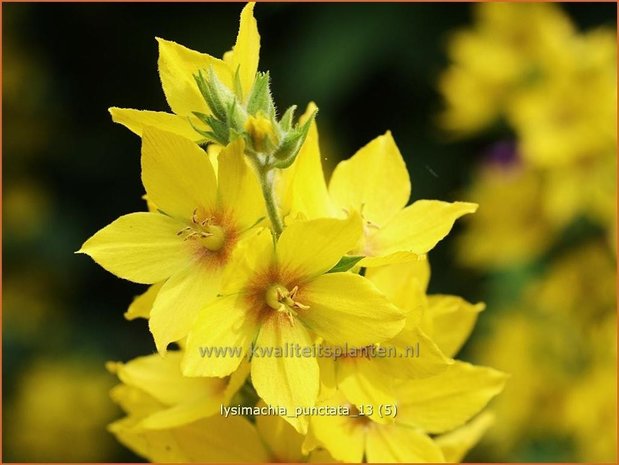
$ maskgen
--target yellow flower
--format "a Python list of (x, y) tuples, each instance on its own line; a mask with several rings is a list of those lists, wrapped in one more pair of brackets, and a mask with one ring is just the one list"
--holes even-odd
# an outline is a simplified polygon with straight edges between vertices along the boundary
[[(404, 314), (395, 307), (363, 276), (346, 272), (327, 273), (356, 243), (361, 233), (361, 222), (358, 216), (353, 215), (346, 220), (320, 219), (293, 223), (285, 229), (274, 247), (271, 235), (264, 233), (251, 238), (237, 252), (222, 291), (223, 296), (200, 313), (188, 337), (183, 372), (190, 376), (225, 376), (235, 369), (255, 341), (251, 364), (252, 381), (258, 394), (267, 404), (283, 406), (293, 413), (297, 407), (314, 406), (318, 392), (318, 364), (314, 355), (283, 357), (260, 355), (259, 351), (295, 345), (305, 349), (314, 345), (316, 334), (332, 344), (360, 347), (386, 340), (398, 333), (404, 324)], [(202, 358), (201, 353), (204, 347), (238, 347), (243, 351), (232, 356)], [(306, 417), (286, 418), (302, 433), (306, 428)]]
[(617, 451), (617, 374), (616, 370), (617, 360), (617, 321), (615, 309), (587, 330), (587, 344), (590, 349), (592, 360), (586, 372), (574, 380), (566, 397), (564, 429), (573, 437), (578, 447), (579, 458), (583, 461), (594, 461), (611, 463), (616, 461)]
[[(371, 347), (365, 347), (361, 350), (332, 359), (326, 358), (319, 360), (321, 381), (321, 398), (327, 398), (334, 389), (339, 390), (350, 403), (356, 406), (393, 404), (397, 402), (396, 389), (398, 382), (407, 379), (421, 379), (437, 374), (445, 370), (453, 361), (447, 359), (434, 342), (419, 327), (403, 330), (383, 344), (376, 344), (375, 350), (384, 350), (387, 356), (372, 356)], [(381, 418), (377, 410), (366, 414), (373, 420), (379, 422), (390, 422), (392, 418)], [(389, 355), (389, 350), (396, 350), (394, 355)]]
[[(578, 33), (560, 7), (548, 4), (520, 4), (498, 3), (477, 5), (475, 27), (453, 35), (449, 51), (452, 64), (441, 79), (440, 87), (448, 106), (442, 118), (442, 126), (458, 134), (480, 132), (502, 117), (514, 132), (524, 171), (533, 171), (539, 185), (537, 222), (527, 220), (522, 245), (510, 244), (507, 253), (496, 253), (497, 261), (503, 261), (512, 246), (526, 248), (523, 259), (527, 259), (543, 241), (530, 238), (548, 223), (557, 228), (561, 228), (583, 215), (611, 230), (616, 226), (614, 219), (616, 190), (616, 81), (616, 33), (602, 28), (585, 33)], [(502, 211), (521, 210), (515, 201), (513, 205), (501, 207)], [(488, 194), (495, 199), (502, 195), (501, 188)], [(496, 224), (507, 224), (498, 212)], [(490, 245), (500, 241), (488, 241), (485, 235), (482, 240)], [(495, 252), (488, 250), (489, 259)]]
[[(397, 358), (371, 359), (353, 358), (336, 362), (336, 369), (323, 360), (321, 366), (322, 389), (319, 405), (349, 405), (354, 414), (347, 417), (313, 417), (310, 421), (310, 433), (304, 447), (308, 450), (317, 445), (323, 446), (338, 460), (357, 462), (364, 457), (370, 462), (457, 461), (475, 444), (490, 425), (491, 419), (485, 415), (466, 425), (463, 424), (484, 407), (488, 400), (502, 390), (507, 376), (492, 369), (474, 366), (461, 362), (445, 363), (445, 355), (454, 356), (471, 333), (482, 304), (472, 305), (455, 296), (437, 295), (425, 296), (430, 275), (429, 262), (422, 260), (366, 269), (366, 275), (387, 297), (407, 314), (406, 328), (393, 339), (385, 343), (403, 346), (425, 338), (421, 353), (426, 360), (414, 360), (420, 365), (408, 364)], [(392, 417), (384, 416), (385, 406), (396, 406), (397, 414)], [(447, 433), (432, 440), (427, 434)], [(434, 337), (435, 345), (426, 333)], [(360, 410), (364, 416), (355, 416)]]
[(127, 363), (108, 363), (108, 370), (117, 375), (122, 383), (112, 390), (112, 398), (122, 405), (126, 397), (132, 390), (140, 389), (160, 403), (162, 407), (154, 413), (144, 416), (135, 426), (139, 428), (158, 430), (176, 427), (219, 413), (221, 405), (226, 405), (244, 382), (249, 372), (248, 364), (243, 364), (231, 376), (224, 378), (188, 378), (181, 375), (180, 364), (183, 354), (177, 350), (162, 357), (157, 354), (137, 358)]
[[(227, 378), (187, 378), (182, 376), (180, 370), (181, 352), (170, 352), (166, 358), (155, 356), (140, 357), (125, 364), (109, 364), (110, 369), (118, 374), (121, 383), (111, 390), (112, 399), (127, 412), (128, 416), (111, 424), (108, 428), (124, 445), (153, 462), (294, 462), (317, 461), (321, 463), (334, 461), (324, 450), (314, 450), (309, 455), (302, 452), (303, 437), (281, 417), (270, 415), (258, 415), (254, 426), (246, 418), (233, 415), (226, 417), (220, 415), (221, 405), (229, 405), (231, 396), (240, 388), (248, 373), (248, 364), (244, 363), (233, 375)], [(261, 401), (257, 407), (266, 407)], [(239, 441), (243, 441), (243, 447), (239, 447)]]
[[(408, 340), (415, 340), (410, 334), (411, 330), (417, 326), (419, 334), (431, 339), (445, 356), (454, 357), (469, 337), (476, 323), (479, 312), (483, 311), (485, 307), (484, 303), (472, 304), (457, 296), (438, 294), (426, 295), (428, 285), (430, 278), (430, 268), (428, 260), (415, 261), (368, 269), (365, 276), (397, 306), (405, 311), (407, 316), (406, 330), (402, 334), (408, 333)], [(428, 357), (427, 350), (423, 357)]]
[[(323, 174), (316, 126), (313, 122), (308, 135), (293, 166), (282, 174), (282, 193), (284, 208), (291, 217), (317, 218), (323, 216), (343, 217), (357, 212), (363, 217), (364, 225), (362, 238), (350, 252), (354, 255), (367, 257), (360, 262), (359, 266), (374, 266), (413, 259), (425, 254), (447, 235), (457, 218), (476, 211), (477, 204), (462, 202), (450, 203), (432, 200), (419, 200), (406, 207), (411, 191), (410, 178), (401, 154), (390, 132), (373, 140), (349, 159), (339, 163), (334, 171), (327, 190)], [(302, 121), (312, 114), (315, 107), (312, 103)]]
[[(450, 432), (463, 425), (476, 414), (503, 388), (507, 376), (490, 368), (477, 367), (461, 362), (456, 362), (440, 374), (432, 377), (400, 383), (396, 390), (397, 410), (392, 423), (384, 424), (375, 422), (352, 407), (350, 416), (313, 416), (310, 421), (310, 432), (305, 443), (305, 449), (309, 450), (321, 444), (335, 459), (347, 462), (361, 462), (364, 457), (369, 462), (444, 462), (445, 458), (441, 446), (428, 435)], [(350, 402), (340, 392), (323, 404), (350, 406)], [(471, 427), (464, 435), (479, 436), (479, 430)], [(461, 445), (470, 442), (461, 437)]]
[(142, 180), (149, 199), (160, 211), (135, 213), (123, 216), (97, 233), (84, 244), (79, 252), (89, 255), (104, 268), (122, 278), (145, 284), (164, 282), (154, 299), (149, 324), (159, 351), (164, 352), (168, 344), (186, 336), (199, 310), (217, 295), (221, 278), (235, 246), (264, 214), (258, 182), (244, 158), (242, 141), (238, 140), (224, 149), (220, 155), (218, 180), (205, 152), (192, 142), (180, 136), (153, 128), (147, 128), (144, 132), (142, 152)]
[(114, 121), (123, 125), (135, 133), (141, 136), (145, 127), (151, 126), (178, 134), (194, 141), (200, 141), (204, 138), (192, 127), (204, 127), (194, 112), (208, 114), (212, 113), (199, 90), (194, 78), (196, 72), (207, 70), (212, 67), (220, 81), (229, 88), (233, 89), (237, 69), (243, 98), (248, 98), (258, 67), (260, 43), (256, 20), (253, 15), (254, 3), (248, 3), (241, 13), (239, 30), (235, 44), (231, 51), (226, 53), (223, 60), (187, 48), (174, 42), (158, 38), (159, 50), (159, 74), (166, 99), (173, 113), (128, 109), (113, 107), (109, 109)]
[(616, 373), (616, 280), (615, 261), (610, 251), (600, 242), (592, 242), (561, 256), (538, 278), (525, 287), (521, 301), (495, 315), (489, 336), (473, 345), (475, 358), (482, 363), (509, 370), (513, 375), (505, 391), (494, 406), (498, 417), (503, 419), (488, 434), (488, 444), (500, 456), (512, 456), (532, 442), (539, 435), (574, 438), (575, 442), (575, 456), (581, 460), (613, 461), (616, 448), (616, 431), (601, 424), (614, 425), (616, 391), (609, 372)]
[[(150, 383), (144, 383), (145, 379), (136, 380), (135, 385), (119, 384), (112, 392), (112, 397), (127, 413), (126, 417), (111, 424), (108, 428), (122, 444), (152, 462), (173, 462), (177, 463), (202, 462), (267, 462), (269, 457), (255, 428), (246, 418), (239, 416), (224, 417), (220, 415), (214, 415), (191, 422), (157, 428), (144, 428), (144, 422), (165, 412), (170, 408), (170, 404), (159, 399), (169, 400), (171, 393), (179, 394), (179, 390), (165, 378), (167, 385), (161, 384), (155, 388), (149, 388)], [(189, 393), (193, 395), (200, 395), (199, 385), (195, 384)], [(158, 387), (158, 396), (151, 394)], [(208, 383), (201, 379), (194, 382)], [(188, 382), (184, 381), (183, 386), (188, 387)]]
[(614, 31), (598, 30), (587, 34), (576, 36), (570, 41), (566, 41), (565, 46), (553, 53), (553, 68), (540, 78), (539, 82), (524, 91), (515, 94), (507, 110), (508, 118), (518, 135), (520, 151), (525, 159), (533, 165), (543, 168), (559, 167), (578, 163), (584, 165), (599, 157), (614, 157), (616, 153), (616, 107), (613, 103), (616, 99), (616, 40)]
[[(269, 452), (269, 462), (282, 463), (297, 463), (301, 462), (320, 463), (331, 463), (335, 461), (326, 450), (316, 449), (305, 455), (302, 450), (302, 445), (304, 440), (304, 436), (300, 434), (287, 422), (281, 416), (273, 415), (258, 415), (256, 418), (256, 428), (260, 436)], [(258, 403), (258, 407), (263, 407), (267, 405), (262, 401)]]
[[(321, 360), (322, 398), (328, 397), (335, 389), (339, 389), (346, 399), (356, 406), (390, 404), (396, 403), (394, 388), (400, 380), (426, 378), (440, 373), (454, 362), (446, 357), (453, 357), (468, 338), (475, 324), (478, 312), (485, 308), (483, 304), (472, 305), (455, 296), (437, 295), (425, 296), (430, 272), (427, 260), (415, 261), (367, 269), (365, 275), (389, 300), (406, 313), (406, 324), (404, 329), (393, 338), (380, 345), (386, 350), (395, 350), (396, 356), (382, 357), (350, 356)], [(390, 419), (381, 419), (376, 411), (367, 415), (376, 421), (383, 422)]]
[(541, 73), (552, 72), (557, 63), (550, 60), (563, 48), (568, 48), (574, 30), (568, 19), (557, 6), (549, 4), (492, 3), (475, 5), (475, 29), (458, 31), (449, 43), (448, 53), (453, 63), (440, 79), (439, 87), (446, 101), (447, 108), (441, 116), (441, 125), (454, 133), (464, 134), (476, 132), (487, 127), (504, 114), (514, 94), (535, 83)]

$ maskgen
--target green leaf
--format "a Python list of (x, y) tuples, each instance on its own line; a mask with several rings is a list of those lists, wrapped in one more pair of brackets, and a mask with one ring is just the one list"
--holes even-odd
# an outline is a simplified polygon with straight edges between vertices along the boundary
[(365, 257), (363, 256), (343, 256), (337, 264), (333, 268), (328, 271), (328, 273), (345, 272), (349, 270), (354, 267), (357, 263)]

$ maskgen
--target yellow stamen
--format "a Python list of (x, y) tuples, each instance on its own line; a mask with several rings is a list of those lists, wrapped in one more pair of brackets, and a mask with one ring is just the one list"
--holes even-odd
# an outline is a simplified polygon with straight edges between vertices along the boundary
[(296, 295), (299, 289), (297, 285), (290, 291), (280, 284), (274, 284), (268, 288), (265, 294), (265, 299), (268, 306), (275, 310), (286, 314), (293, 325), (294, 323), (294, 319), (298, 314), (297, 310), (308, 310), (310, 307), (295, 300)]
[(225, 245), (225, 232), (223, 228), (213, 223), (213, 217), (207, 217), (203, 219), (199, 217), (197, 208), (192, 213), (192, 225), (184, 228), (177, 233), (178, 236), (184, 236), (183, 240), (199, 240), (204, 247), (212, 251), (220, 250)]

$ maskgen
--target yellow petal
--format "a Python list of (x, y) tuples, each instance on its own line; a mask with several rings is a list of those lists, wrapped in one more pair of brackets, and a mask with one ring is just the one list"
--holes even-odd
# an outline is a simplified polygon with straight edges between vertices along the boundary
[(157, 354), (146, 356), (138, 357), (126, 363), (111, 363), (107, 365), (109, 370), (117, 374), (118, 378), (125, 384), (139, 388), (163, 404), (170, 405), (179, 403), (186, 399), (200, 397), (205, 378), (201, 379), (184, 378), (180, 370), (181, 352), (175, 351), (169, 353), (166, 357), (162, 357)]
[(282, 273), (295, 278), (300, 281), (317, 276), (329, 270), (349, 251), (356, 245), (361, 233), (361, 221), (359, 215), (351, 215), (347, 220), (328, 219), (318, 219), (293, 223), (287, 226), (277, 242), (277, 257)]
[(241, 230), (245, 229), (253, 225), (262, 217), (266, 215), (263, 199), (257, 176), (253, 169), (249, 166), (244, 153), (244, 140), (240, 138), (221, 151), (218, 157), (218, 164), (219, 200), (224, 216), (232, 219)]
[(406, 312), (408, 320), (407, 324), (414, 326), (420, 323), (427, 301), (425, 293), (429, 281), (430, 273), (429, 262), (425, 257), (420, 260), (416, 260), (405, 263), (386, 266), (368, 268), (365, 275), (391, 302)]
[(244, 295), (233, 295), (219, 298), (200, 312), (187, 339), (185, 354), (182, 364), (182, 369), (185, 376), (226, 376), (235, 371), (247, 353), (250, 344), (254, 339), (258, 330), (257, 315), (248, 308)]
[(414, 429), (404, 428), (394, 424), (388, 425), (378, 425), (368, 430), (367, 438), (366, 453), (368, 463), (429, 463), (444, 462), (444, 458), (440, 449), (431, 438), (422, 432)]
[(372, 245), (375, 255), (383, 256), (402, 251), (406, 251), (421, 255), (425, 254), (449, 233), (456, 219), (466, 214), (475, 212), (477, 208), (476, 204), (461, 202), (450, 203), (430, 200), (419, 200), (398, 213), (392, 220), (374, 234), (372, 238)]
[[(141, 367), (133, 367), (130, 373), (123, 373), (127, 382), (142, 386), (148, 383), (148, 392), (129, 384), (120, 384), (111, 391), (112, 399), (116, 402), (131, 416), (139, 416), (141, 420), (135, 426), (139, 428), (152, 429), (168, 429), (191, 423), (199, 419), (214, 415), (223, 405), (227, 404), (246, 379), (249, 372), (249, 362), (244, 362), (231, 376), (224, 378), (185, 378), (180, 375), (179, 363), (180, 354), (172, 358), (173, 363), (159, 356), (154, 356), (160, 361), (156, 364), (150, 363), (150, 367), (140, 360)], [(107, 364), (111, 371), (119, 371), (124, 368), (122, 364)], [(152, 397), (150, 392), (173, 403), (168, 406)], [(165, 363), (171, 366), (172, 370), (166, 370)], [(126, 365), (134, 364), (134, 360)]]
[(134, 298), (133, 302), (130, 305), (124, 315), (126, 319), (131, 320), (138, 318), (149, 318), (152, 307), (156, 297), (163, 284), (164, 283), (158, 283), (151, 286), (142, 294)]
[(400, 402), (398, 410), (398, 422), (411, 427), (418, 427), (430, 433), (442, 433), (460, 426), (485, 407), (488, 402), (503, 389), (507, 378), (505, 374), (490, 368), (475, 366), (462, 362), (457, 361), (441, 373), (430, 378), (416, 380), (405, 383), (399, 387), (399, 394)]
[(157, 355), (139, 357), (125, 364), (120, 363), (108, 364), (108, 369), (117, 373), (120, 380), (128, 386), (138, 388), (161, 403), (161, 408), (147, 414), (140, 424), (141, 427), (158, 429), (167, 428), (189, 423), (215, 413), (224, 399), (224, 395), (227, 381), (219, 378), (187, 378), (182, 376), (180, 369), (181, 352), (172, 352), (165, 359)]
[(337, 390), (336, 371), (336, 363), (333, 358), (323, 357), (318, 357), (317, 360), (319, 365), (320, 381), (319, 400), (324, 401), (330, 399), (334, 395)]
[[(129, 416), (143, 418), (161, 409), (165, 406), (141, 389), (130, 385), (121, 383), (113, 387), (110, 391), (110, 397), (112, 401), (119, 405)], [(114, 373), (118, 365), (117, 363), (109, 363), (105, 365), (110, 371)]]
[(243, 99), (246, 101), (253, 85), (255, 76), (258, 69), (260, 45), (260, 37), (258, 32), (257, 23), (253, 15), (255, 3), (252, 2), (247, 4), (242, 10), (240, 18), (240, 25), (235, 45), (233, 48), (230, 60), (233, 74), (238, 70), (243, 94)]
[[(213, 396), (211, 397), (203, 397), (193, 400), (184, 402), (156, 412), (142, 420), (139, 424), (140, 428), (159, 430), (173, 428), (178, 426), (187, 425), (203, 418), (206, 418), (219, 413), (222, 402), (221, 396)], [(218, 380), (218, 378), (212, 378)]]
[[(331, 455), (334, 459), (345, 462), (352, 463), (361, 463), (363, 459), (366, 442), (366, 436), (365, 419), (354, 418), (344, 415), (327, 416), (315, 415), (310, 418), (311, 426), (309, 437), (311, 436), (312, 444), (307, 445), (313, 447), (318, 444), (322, 445)], [(335, 406), (347, 404), (347, 403), (340, 393), (338, 396), (322, 404), (322, 405)]]
[(478, 313), (486, 307), (483, 303), (475, 304), (471, 304), (459, 297), (455, 296), (432, 295), (428, 297), (428, 307), (427, 312), (432, 321), (433, 330), (432, 335), (433, 339), (445, 354), (450, 357), (455, 355), (466, 341), (474, 327), (477, 319)]
[(186, 117), (182, 117), (172, 114), (163, 112), (140, 110), (112, 107), (108, 110), (110, 113), (113, 121), (123, 125), (139, 136), (142, 136), (145, 127), (155, 127), (162, 130), (168, 131), (195, 141), (199, 141), (204, 138), (197, 132), (193, 128)]
[(255, 279), (256, 276), (262, 275), (273, 265), (275, 258), (275, 249), (272, 236), (270, 230), (263, 228), (262, 229), (254, 228), (258, 230), (253, 234), (249, 234), (238, 242), (230, 258), (229, 263), (225, 271), (222, 286), (222, 294), (225, 295), (237, 293), (246, 288), (249, 282)]
[(184, 226), (174, 219), (158, 213), (139, 212), (122, 216), (98, 232), (85, 242), (78, 253), (85, 253), (94, 259), (97, 263), (110, 272), (124, 279), (145, 284), (151, 284), (162, 281), (177, 271), (186, 267), (194, 260), (189, 247), (177, 236), (177, 232)]
[(308, 418), (304, 415), (299, 416), (295, 415), (297, 408), (310, 407), (314, 406), (317, 398), (319, 387), (319, 370), (317, 360), (313, 357), (306, 357), (288, 356), (278, 357), (273, 354), (269, 356), (264, 350), (282, 349), (297, 345), (302, 348), (313, 346), (313, 341), (306, 329), (298, 321), (293, 323), (282, 313), (275, 312), (263, 322), (256, 342), (256, 346), (251, 363), (251, 378), (257, 393), (267, 404), (282, 406), (287, 409), (288, 415), (285, 419), (298, 431), (304, 435), (307, 431)]
[(149, 199), (161, 210), (167, 214), (186, 220), (191, 220), (194, 210), (199, 209), (206, 212), (211, 212), (215, 206), (217, 191), (217, 183), (214, 171), (206, 153), (194, 143), (187, 139), (171, 133), (153, 128), (146, 128), (143, 135), (142, 150), (142, 180)]
[(324, 464), (325, 463), (340, 463), (333, 458), (329, 452), (323, 449), (318, 449), (320, 450), (315, 450), (311, 452), (307, 462), (310, 463)]
[[(151, 429), (164, 429), (191, 423), (197, 420), (211, 416), (220, 411), (221, 406), (227, 404), (245, 381), (249, 373), (249, 362), (243, 362), (233, 374), (225, 378), (209, 378), (205, 377), (195, 378), (182, 378), (182, 383), (187, 383), (186, 379), (192, 379), (201, 385), (197, 388), (192, 389), (194, 396), (189, 393), (177, 404), (168, 409), (160, 410), (143, 419), (138, 426)], [(164, 382), (174, 382), (174, 377), (168, 377)], [(177, 370), (180, 374), (179, 364), (181, 359), (177, 359)]]
[(419, 327), (405, 329), (392, 339), (384, 344), (385, 350), (392, 348), (397, 355), (393, 357), (375, 358), (374, 363), (380, 366), (385, 374), (391, 378), (410, 379), (425, 378), (436, 375), (444, 371), (454, 362), (445, 356), (434, 341), (427, 336)]
[(409, 308), (406, 296), (409, 286), (414, 283), (421, 291), (425, 293), (430, 279), (430, 266), (429, 262), (425, 256), (421, 256), (420, 259), (414, 261), (376, 268), (368, 269), (366, 275), (393, 303), (403, 308)]
[[(289, 462), (297, 463), (302, 462), (304, 457), (301, 450), (304, 437), (300, 434), (287, 422), (282, 417), (275, 415), (258, 415), (256, 418), (256, 426), (261, 438), (267, 445), (271, 453), (270, 462), (284, 463)], [(266, 406), (266, 404), (261, 400), (257, 406)]]
[(476, 445), (481, 438), (494, 422), (494, 415), (488, 412), (483, 412), (475, 418), (465, 425), (455, 430), (440, 436), (435, 439), (436, 444), (440, 447), (445, 457), (445, 462), (456, 463), (461, 462), (469, 450)]
[(153, 462), (187, 463), (192, 462), (249, 463), (268, 461), (268, 454), (261, 442), (253, 425), (246, 418), (237, 416), (227, 418), (217, 415), (210, 418), (198, 421), (188, 425), (168, 430), (151, 430), (135, 427), (135, 420), (127, 419), (113, 423), (109, 428), (119, 441), (138, 454)]
[(362, 211), (364, 218), (378, 225), (383, 225), (407, 204), (411, 189), (409, 176), (402, 156), (390, 132), (378, 137), (359, 150), (353, 157), (338, 164), (334, 171), (328, 188), (332, 198), (338, 207), (350, 211)]
[[(285, 213), (289, 213), (293, 216), (300, 214), (305, 218), (310, 219), (335, 216), (332, 207), (323, 172), (317, 127), (315, 120), (311, 125), (306, 139), (299, 152), (295, 161), (291, 167), (283, 171), (282, 175), (287, 188), (286, 192), (282, 194), (284, 198), (282, 207)], [(317, 109), (316, 105), (311, 101), (305, 113), (300, 119), (301, 124), (309, 118)]]
[(396, 335), (404, 327), (405, 316), (403, 312), (388, 301), (375, 287), (371, 282), (362, 276), (347, 272), (345, 273), (333, 273), (320, 276), (302, 287), (298, 295), (298, 301), (310, 307), (306, 310), (300, 310), (299, 317), (306, 325), (331, 344), (343, 345), (347, 344), (352, 347), (361, 347), (386, 340)]
[(414, 261), (423, 260), (425, 256), (407, 252), (398, 252), (383, 256), (367, 256), (357, 263), (359, 267), (378, 267), (396, 264), (409, 263), (407, 262)]
[(363, 357), (346, 357), (338, 360), (336, 373), (338, 387), (347, 400), (358, 406), (372, 406), (371, 412), (366, 410), (367, 416), (380, 423), (391, 422), (392, 418), (381, 418), (379, 410), (380, 405), (392, 405), (397, 402), (393, 394), (392, 378), (385, 375), (377, 361)]
[(243, 385), (247, 379), (250, 371), (250, 363), (246, 360), (242, 360), (238, 368), (228, 377), (228, 384), (224, 392), (225, 403), (229, 403), (229, 402), (239, 390)]
[(195, 82), (194, 75), (201, 69), (204, 73), (211, 65), (221, 82), (231, 88), (233, 76), (229, 68), (224, 62), (209, 55), (197, 52), (171, 41), (157, 38), (159, 46), (159, 54), (158, 65), (161, 82), (168, 103), (173, 112), (180, 116), (189, 116), (194, 112), (211, 113)]
[(198, 261), (193, 265), (175, 274), (167, 280), (156, 297), (151, 313), (149, 323), (149, 328), (154, 338), (157, 349), (160, 353), (165, 353), (169, 344), (187, 336), (199, 312), (215, 299), (220, 288), (222, 273), (220, 269), (208, 265)]

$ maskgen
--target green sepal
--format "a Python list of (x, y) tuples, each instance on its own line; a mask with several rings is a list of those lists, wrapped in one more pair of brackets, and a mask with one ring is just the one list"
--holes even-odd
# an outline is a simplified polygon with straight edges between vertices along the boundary
[(349, 270), (354, 267), (357, 263), (365, 257), (363, 256), (343, 256), (335, 266), (326, 273), (345, 272)]
[(292, 105), (292, 106), (288, 108), (282, 117), (279, 123), (280, 126), (283, 131), (286, 132), (290, 131), (292, 127), (292, 123), (297, 106), (296, 105)]
[[(222, 134), (218, 134), (212, 130), (207, 131), (199, 128), (195, 126), (189, 118), (189, 122), (194, 130), (202, 136), (209, 142), (215, 142), (221, 145), (227, 145), (227, 141)], [(213, 126), (210, 126), (211, 130)], [(217, 120), (212, 119), (216, 122)]]
[(210, 66), (207, 71), (208, 75), (206, 79), (200, 70), (193, 76), (201, 93), (213, 114), (219, 120), (225, 121), (226, 117), (226, 109), (235, 98), (233, 94), (218, 78), (212, 66)]
[[(210, 128), (209, 134), (211, 134), (214, 141), (219, 143), (223, 145), (227, 145), (228, 141), (228, 129), (225, 123), (219, 120), (212, 115), (207, 115), (203, 113), (197, 112), (192, 112), (196, 117)], [(197, 128), (192, 124), (193, 128), (198, 132), (203, 135), (205, 135), (204, 131)]]
[(316, 110), (303, 125), (298, 125), (292, 130), (287, 133), (278, 147), (273, 154), (276, 161), (271, 165), (280, 169), (288, 168), (295, 160), (306, 138), (312, 123), (314, 120), (318, 110)]
[(268, 72), (257, 72), (247, 104), (247, 112), (251, 115), (256, 115), (261, 113), (267, 117), (272, 118), (275, 116), (275, 107), (270, 88), (270, 76)]

